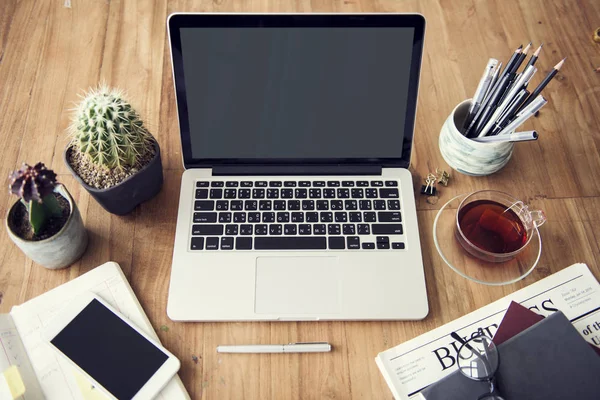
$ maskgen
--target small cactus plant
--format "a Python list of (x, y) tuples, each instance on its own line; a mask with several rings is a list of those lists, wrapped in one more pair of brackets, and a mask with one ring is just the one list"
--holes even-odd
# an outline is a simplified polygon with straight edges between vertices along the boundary
[(137, 113), (123, 97), (122, 91), (110, 88), (104, 84), (100, 84), (97, 88), (91, 89), (85, 94), (75, 111), (69, 130), (72, 140), (72, 145), (81, 153), (88, 157), (93, 164), (108, 169), (114, 169), (129, 166), (134, 167), (152, 147), (153, 139)]
[(18, 170), (13, 172), (9, 175), (9, 192), (20, 198), (22, 202), (28, 210), (29, 220), (35, 234), (39, 234), (44, 227), (49, 218), (53, 216), (59, 216), (63, 213), (54, 192), (54, 188), (57, 186), (56, 175), (52, 170), (46, 168), (44, 164), (40, 162), (32, 167), (24, 163), (22, 167)]

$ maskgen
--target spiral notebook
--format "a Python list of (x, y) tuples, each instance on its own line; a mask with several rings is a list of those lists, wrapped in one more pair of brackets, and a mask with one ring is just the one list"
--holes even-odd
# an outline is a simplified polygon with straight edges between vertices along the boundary
[[(91, 271), (21, 305), (13, 307), (9, 314), (0, 315), (0, 372), (14, 364), (18, 367), (26, 387), (26, 393), (22, 396), (22, 400), (87, 400), (80, 374), (67, 362), (62, 359), (42, 338), (41, 333), (44, 327), (63, 306), (73, 298), (85, 292), (90, 291), (101, 297), (152, 338), (161, 343), (121, 269), (117, 263), (107, 262)], [(177, 374), (155, 399), (162, 400), (189, 400), (189, 396)]]

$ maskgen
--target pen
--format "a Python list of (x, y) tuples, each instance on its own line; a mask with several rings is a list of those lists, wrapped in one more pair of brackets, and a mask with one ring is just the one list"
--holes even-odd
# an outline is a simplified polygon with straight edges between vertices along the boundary
[(491, 135), (495, 135), (501, 131), (505, 125), (509, 123), (515, 112), (525, 100), (529, 94), (527, 90), (523, 88), (513, 99), (513, 100), (506, 108), (503, 112), (498, 119), (491, 132)]
[(498, 59), (490, 58), (487, 64), (476, 90), (470, 107), (468, 111), (467, 117), (464, 123), (464, 127), (467, 128), (474, 117), (480, 106), (488, 87), (491, 82), (494, 68), (498, 65)]
[(520, 111), (512, 121), (497, 134), (500, 135), (508, 134), (515, 129), (538, 111), (548, 102), (542, 95), (537, 98), (531, 104), (527, 106)]
[(329, 343), (323, 342), (307, 342), (305, 343), (273, 344), (243, 345), (221, 345), (217, 346), (217, 352), (220, 353), (303, 353), (326, 352), (330, 352), (332, 347)]
[(521, 108), (522, 110), (531, 103), (540, 93), (545, 87), (549, 83), (562, 67), (566, 59), (567, 58), (562, 59), (543, 80), (534, 90), (531, 94), (523, 104)]
[[(491, 114), (496, 108), (498, 104), (498, 101), (502, 95), (505, 91), (508, 85), (510, 77), (509, 75), (505, 75), (502, 79), (498, 84), (494, 91), (495, 92), (490, 95), (490, 99), (487, 104), (486, 108), (481, 110), (481, 116), (475, 118), (479, 118), (475, 127), (472, 127), (473, 131), (469, 132), (474, 135), (473, 136), (477, 135), (486, 124), (488, 119)], [(475, 122), (475, 120), (471, 123)]]
[(505, 135), (487, 136), (487, 137), (475, 138), (472, 140), (479, 142), (485, 143), (496, 142), (513, 142), (528, 141), (537, 140), (538, 136), (537, 131), (534, 130), (530, 131), (517, 132)]
[(499, 62), (493, 72), (491, 81), (488, 87), (484, 96), (484, 100), (483, 100), (482, 104), (487, 100), (498, 80), (498, 78), (502, 69), (503, 62)]

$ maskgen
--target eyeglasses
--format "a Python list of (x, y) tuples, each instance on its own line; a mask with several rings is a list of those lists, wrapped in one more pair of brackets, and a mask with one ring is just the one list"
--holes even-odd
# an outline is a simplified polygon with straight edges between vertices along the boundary
[(451, 336), (462, 344), (458, 351), (457, 362), (460, 372), (465, 376), (470, 379), (478, 381), (488, 382), (489, 386), (489, 392), (478, 397), (477, 400), (503, 400), (503, 398), (496, 394), (496, 388), (495, 375), (497, 371), (499, 363), (499, 354), (495, 345), (492, 340), (485, 336), (482, 329), (479, 329), (478, 334), (465, 342), (456, 332), (452, 332)]

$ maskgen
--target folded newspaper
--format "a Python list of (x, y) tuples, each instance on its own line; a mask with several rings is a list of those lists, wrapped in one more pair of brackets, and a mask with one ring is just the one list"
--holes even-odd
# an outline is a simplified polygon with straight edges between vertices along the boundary
[(575, 264), (567, 268), (449, 323), (379, 354), (375, 360), (396, 400), (418, 399), (421, 390), (456, 370), (456, 355), (460, 345), (449, 334), (455, 331), (462, 337), (469, 336), (480, 328), (484, 330), (488, 336), (493, 337), (511, 301), (517, 302), (533, 311), (545, 316), (549, 315), (559, 310), (563, 312), (573, 325), (588, 342), (600, 348), (600, 285), (585, 264)]

